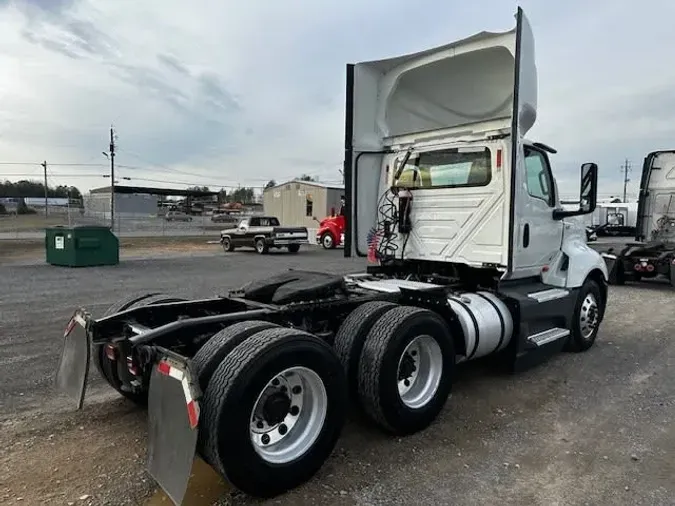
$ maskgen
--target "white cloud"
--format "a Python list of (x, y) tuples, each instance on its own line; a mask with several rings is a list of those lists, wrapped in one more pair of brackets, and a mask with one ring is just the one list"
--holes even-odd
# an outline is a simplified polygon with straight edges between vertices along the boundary
[[(119, 134), (119, 163), (144, 169), (120, 169), (121, 176), (141, 178), (211, 185), (258, 184), (310, 172), (328, 180), (338, 180), (343, 151), (345, 63), (384, 57), (439, 45), (484, 29), (501, 30), (512, 27), (515, 2), (484, 0), (472, 2), (421, 0), (414, 4), (381, 0), (330, 2), (302, 0), (248, 2), (152, 0), (25, 0), (21, 3), (0, 0), (0, 154), (0, 161), (35, 161), (103, 163), (109, 125), (114, 122)], [(667, 113), (675, 98), (675, 72), (666, 64), (675, 35), (669, 27), (675, 7), (664, 0), (650, 3), (651, 9), (621, 0), (608, 6), (576, 1), (560, 3), (522, 1), (535, 33), (540, 85), (538, 122), (532, 134), (560, 150), (555, 160), (561, 187), (573, 193), (580, 163), (589, 159), (599, 162), (604, 194), (621, 189), (619, 165), (626, 156), (633, 161), (635, 181), (641, 160), (648, 150), (667, 147), (675, 132)], [(103, 174), (106, 167), (54, 167), (52, 174)], [(54, 179), (87, 188), (106, 183), (103, 178)], [(0, 175), (33, 170), (22, 166), (0, 166)]]

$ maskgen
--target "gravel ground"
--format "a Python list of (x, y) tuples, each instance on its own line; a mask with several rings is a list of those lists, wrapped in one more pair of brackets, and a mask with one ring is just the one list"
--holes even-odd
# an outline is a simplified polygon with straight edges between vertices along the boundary
[[(484, 362), (462, 366), (454, 392), (439, 420), (425, 432), (403, 439), (385, 437), (354, 412), (333, 455), (314, 480), (268, 504), (291, 505), (435, 505), (440, 504), (617, 505), (675, 505), (675, 434), (671, 428), (675, 413), (675, 379), (669, 370), (675, 362), (675, 329), (672, 325), (673, 294), (667, 285), (643, 284), (611, 288), (608, 312), (595, 347), (585, 354), (561, 354), (538, 368), (513, 376), (499, 373)], [(96, 315), (127, 292), (154, 289), (189, 296), (208, 296), (234, 288), (254, 277), (265, 277), (290, 267), (352, 273), (362, 268), (362, 260), (343, 259), (341, 251), (327, 252), (309, 248), (298, 255), (273, 254), (262, 262), (255, 253), (213, 254), (153, 259), (129, 259), (118, 266), (78, 270), (26, 264), (0, 267), (3, 289), (0, 298), (0, 425), (0, 504), (170, 504), (154, 493), (153, 481), (144, 473), (146, 414), (121, 399), (98, 379), (92, 379), (84, 411), (75, 414), (67, 400), (55, 394), (50, 383), (60, 353), (62, 329), (75, 307), (85, 304)], [(192, 493), (190, 505), (211, 506), (222, 487), (198, 472), (205, 487)], [(266, 504), (228, 491), (216, 503), (220, 505)]]

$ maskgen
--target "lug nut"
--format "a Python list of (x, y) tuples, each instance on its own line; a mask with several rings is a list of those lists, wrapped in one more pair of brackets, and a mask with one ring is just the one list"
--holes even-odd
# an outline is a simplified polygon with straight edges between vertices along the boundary
[(264, 426), (263, 422), (259, 421), (257, 423), (257, 427), (258, 429), (262, 429)]
[(287, 430), (287, 426), (285, 424), (281, 424), (278, 429), (279, 432), (282, 436), (286, 434), (288, 429)]
[(290, 413), (292, 416), (296, 416), (298, 415), (300, 410), (298, 406), (292, 406), (290, 409)]
[(412, 356), (416, 356), (417, 355), (417, 351), (416, 350), (412, 350), (411, 353)]
[(407, 387), (411, 386), (410, 385), (410, 381), (407, 379), (405, 380), (404, 381), (404, 385)]
[(270, 440), (270, 439), (269, 435), (265, 434), (264, 434), (261, 439), (262, 443), (265, 445), (269, 444)]
[(272, 382), (273, 387), (274, 386), (278, 386), (280, 382), (278, 378), (274, 378)]
[(302, 391), (301, 387), (299, 386), (294, 386), (292, 390), (292, 393), (295, 395), (297, 395), (301, 393)]

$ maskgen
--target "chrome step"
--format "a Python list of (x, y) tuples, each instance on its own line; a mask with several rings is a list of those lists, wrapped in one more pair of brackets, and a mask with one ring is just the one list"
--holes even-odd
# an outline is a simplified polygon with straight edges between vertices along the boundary
[(566, 337), (570, 335), (570, 330), (561, 328), (551, 328), (528, 337), (526, 340), (537, 347), (540, 347), (544, 345), (552, 342)]

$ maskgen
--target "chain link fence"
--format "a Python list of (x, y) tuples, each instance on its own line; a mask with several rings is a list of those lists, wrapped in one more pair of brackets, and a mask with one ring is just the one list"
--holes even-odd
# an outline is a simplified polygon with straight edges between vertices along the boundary
[[(162, 215), (136, 215), (128, 213), (116, 213), (114, 230), (118, 237), (183, 237), (200, 236), (215, 240), (219, 239), (221, 230), (235, 227), (241, 218), (232, 217), (228, 219), (210, 215), (194, 216), (182, 215), (178, 216)], [(56, 208), (49, 209), (46, 216), (43, 209), (31, 214), (10, 214), (0, 215), (0, 239), (43, 239), (45, 228), (57, 226), (70, 227), (84, 225), (110, 226), (110, 213), (88, 213), (80, 208)], [(313, 245), (316, 235), (316, 229), (310, 229), (309, 240)]]

